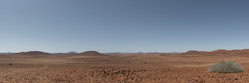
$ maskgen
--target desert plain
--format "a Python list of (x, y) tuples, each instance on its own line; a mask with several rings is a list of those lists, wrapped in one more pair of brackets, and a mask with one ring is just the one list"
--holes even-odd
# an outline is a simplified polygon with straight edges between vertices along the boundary
[[(0, 83), (249, 83), (249, 50), (218, 50), (210, 52), (195, 51), (191, 51), (184, 53), (117, 53), (103, 54), (92, 51), (77, 54), (71, 53), (51, 54), (40, 52), (27, 52), (11, 54), (0, 54)], [(234, 61), (240, 64), (244, 67), (244, 72), (240, 73), (214, 73), (208, 72), (208, 68), (212, 65), (218, 62), (225, 60)]]

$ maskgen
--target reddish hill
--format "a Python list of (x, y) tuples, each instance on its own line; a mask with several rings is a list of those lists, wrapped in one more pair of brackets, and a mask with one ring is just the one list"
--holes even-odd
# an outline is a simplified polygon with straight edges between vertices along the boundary
[(228, 50), (220, 49), (218, 50), (210, 51), (209, 54), (214, 55), (230, 55), (231, 54)]
[(249, 55), (249, 50), (248, 49), (245, 49), (241, 50), (218, 50), (212, 51), (209, 53), (216, 55)]
[(30, 52), (25, 52), (15, 53), (18, 55), (51, 55), (49, 53), (38, 51), (28, 51)]
[(105, 56), (107, 54), (103, 54), (96, 51), (88, 51), (80, 53), (80, 55), (93, 56)]

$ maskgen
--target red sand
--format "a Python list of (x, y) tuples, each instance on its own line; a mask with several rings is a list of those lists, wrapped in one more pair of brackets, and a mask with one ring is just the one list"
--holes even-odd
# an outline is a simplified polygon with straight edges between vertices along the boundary
[[(167, 54), (167, 56), (163, 56), (156, 54), (124, 54), (120, 55), (98, 56), (67, 55), (55, 56), (42, 56), (36, 57), (32, 56), (20, 55), (0, 56), (0, 81), (4, 83), (249, 83), (249, 55), (210, 55), (209, 56), (203, 55), (196, 55), (196, 56), (181, 54)], [(245, 71), (242, 73), (229, 73), (225, 74), (219, 73), (212, 73), (208, 72), (208, 67), (222, 60), (231, 60), (236, 62), (240, 64), (244, 67)], [(14, 65), (7, 65), (11, 63)]]

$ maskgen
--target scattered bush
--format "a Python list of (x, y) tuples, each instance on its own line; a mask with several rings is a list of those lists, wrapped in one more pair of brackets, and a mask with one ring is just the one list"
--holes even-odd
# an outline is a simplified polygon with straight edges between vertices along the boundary
[(223, 61), (219, 62), (216, 64), (210, 67), (208, 70), (210, 72), (225, 73), (234, 73), (243, 72), (244, 71), (243, 67), (239, 64), (235, 62), (231, 61)]
[(10, 65), (14, 65), (11, 63), (7, 64)]
[(166, 56), (173, 55), (168, 53), (163, 53), (159, 55), (162, 56)]

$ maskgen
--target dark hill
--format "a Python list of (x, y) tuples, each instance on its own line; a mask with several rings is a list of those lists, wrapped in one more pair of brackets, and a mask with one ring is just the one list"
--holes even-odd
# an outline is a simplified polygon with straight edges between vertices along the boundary
[(25, 52), (15, 53), (18, 55), (51, 55), (49, 53), (38, 51), (28, 51), (30, 52)]
[(206, 51), (199, 51), (192, 50), (188, 51), (182, 54), (193, 55), (204, 55), (210, 53)]
[(88, 51), (80, 53), (80, 55), (93, 56), (105, 56), (107, 54), (103, 54), (96, 51)]

